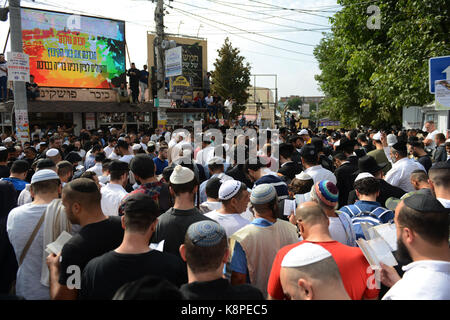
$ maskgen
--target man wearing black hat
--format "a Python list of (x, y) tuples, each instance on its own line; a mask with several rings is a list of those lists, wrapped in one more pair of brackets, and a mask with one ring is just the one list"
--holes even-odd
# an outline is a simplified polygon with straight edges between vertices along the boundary
[(302, 163), (304, 170), (304, 172), (313, 178), (314, 184), (323, 180), (328, 180), (336, 184), (337, 181), (335, 175), (330, 171), (322, 167), (319, 163), (319, 158), (318, 153), (314, 145), (308, 144), (302, 147), (300, 154)]
[(124, 203), (124, 215), (121, 219), (123, 229), (125, 230), (123, 240), (118, 248), (91, 260), (86, 266), (83, 273), (80, 295), (81, 299), (99, 300), (110, 300), (118, 289), (126, 283), (137, 280), (145, 276), (152, 275), (167, 279), (178, 287), (187, 281), (186, 269), (181, 259), (171, 254), (151, 249), (148, 244), (152, 235), (155, 230), (160, 212), (158, 206), (149, 194), (137, 193), (128, 197)]
[(404, 190), (405, 192), (409, 192), (414, 191), (414, 186), (411, 184), (410, 179), (411, 173), (415, 170), (421, 170), (426, 171), (424, 167), (419, 163), (407, 157), (408, 153), (406, 143), (402, 142), (398, 142), (390, 148), (390, 157), (393, 162), (393, 166), (391, 170), (386, 174), (385, 180), (392, 185), (397, 186)]
[(284, 143), (279, 144), (279, 157), (281, 165), (279, 171), (278, 169), (278, 174), (287, 177), (286, 182), (289, 184), (291, 180), (295, 178), (295, 175), (299, 174), (302, 170), (302, 168), (298, 162), (292, 161), (292, 156), (294, 152), (294, 147), (290, 144)]
[(353, 190), (353, 185), (355, 178), (354, 174), (357, 169), (353, 164), (348, 161), (348, 157), (344, 153), (340, 152), (333, 156), (337, 168), (334, 173), (337, 181), (336, 186), (339, 191), (339, 208), (347, 205), (349, 193)]
[(391, 287), (382, 300), (450, 300), (450, 251), (448, 246), (449, 230), (449, 216), (450, 210), (443, 207), (439, 201), (429, 195), (423, 194), (417, 194), (405, 199), (397, 206), (394, 219), (397, 231), (397, 249), (396, 254), (398, 262), (404, 265), (405, 273), (401, 279), (393, 268), (382, 265), (381, 280), (384, 284)]
[[(358, 159), (358, 169), (357, 173), (362, 173), (366, 172), (372, 174), (380, 183), (380, 191), (376, 201), (384, 206), (387, 199), (393, 197), (400, 199), (406, 192), (400, 188), (390, 184), (384, 180), (383, 170), (387, 164), (385, 163), (378, 164), (376, 160), (371, 156), (367, 155)], [(358, 199), (355, 190), (351, 190), (349, 194), (348, 199), (348, 204), (354, 204)]]

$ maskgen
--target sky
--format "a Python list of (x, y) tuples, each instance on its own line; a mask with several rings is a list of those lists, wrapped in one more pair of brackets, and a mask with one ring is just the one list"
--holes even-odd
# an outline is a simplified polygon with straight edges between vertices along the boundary
[[(317, 62), (313, 55), (313, 50), (323, 37), (323, 32), (330, 32), (330, 25), (328, 17), (332, 16), (340, 7), (335, 0), (177, 0), (171, 1), (165, 0), (166, 10), (164, 21), (166, 33), (197, 36), (208, 40), (208, 70), (214, 70), (213, 65), (217, 57), (217, 51), (223, 44), (227, 36), (234, 47), (237, 47), (250, 65), (252, 74), (277, 74), (277, 84), (273, 76), (256, 76), (257, 87), (278, 88), (278, 98), (292, 95), (309, 96), (323, 95), (313, 76), (320, 73)], [(126, 38), (131, 60), (140, 68), (147, 63), (147, 46), (146, 37), (147, 31), (155, 31), (154, 16), (155, 4), (150, 0), (67, 0), (63, 1), (51, 0), (22, 1), (22, 6), (118, 19), (126, 21)], [(0, 22), (0, 46), (4, 47), (9, 26), (9, 21)], [(0, 0), (0, 6), (7, 1)], [(252, 77), (252, 86), (256, 77)], [(6, 51), (9, 51), (9, 42)]]

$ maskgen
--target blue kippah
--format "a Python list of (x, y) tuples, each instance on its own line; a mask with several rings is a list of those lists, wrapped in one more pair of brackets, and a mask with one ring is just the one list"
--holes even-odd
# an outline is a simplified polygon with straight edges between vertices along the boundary
[(219, 244), (226, 235), (225, 229), (220, 225), (213, 221), (206, 220), (198, 222), (191, 224), (187, 231), (187, 235), (194, 245), (202, 247), (210, 247)]

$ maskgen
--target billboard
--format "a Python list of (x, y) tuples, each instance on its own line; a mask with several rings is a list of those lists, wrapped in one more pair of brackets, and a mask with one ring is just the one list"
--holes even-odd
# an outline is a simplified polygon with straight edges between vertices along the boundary
[(22, 29), (23, 51), (29, 55), (30, 65), (30, 73), (35, 76), (35, 82), (41, 87), (95, 88), (109, 89), (110, 80), (116, 87), (126, 81), (125, 48), (125, 22), (121, 21), (56, 12), (36, 9), (22, 8), (21, 12), (22, 20)]

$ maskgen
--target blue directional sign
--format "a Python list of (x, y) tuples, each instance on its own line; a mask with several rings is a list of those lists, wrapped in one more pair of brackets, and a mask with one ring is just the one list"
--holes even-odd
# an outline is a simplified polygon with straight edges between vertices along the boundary
[(443, 56), (441, 57), (435, 57), (429, 59), (429, 89), (430, 93), (435, 94), (435, 80), (443, 80), (450, 79), (450, 56)]

